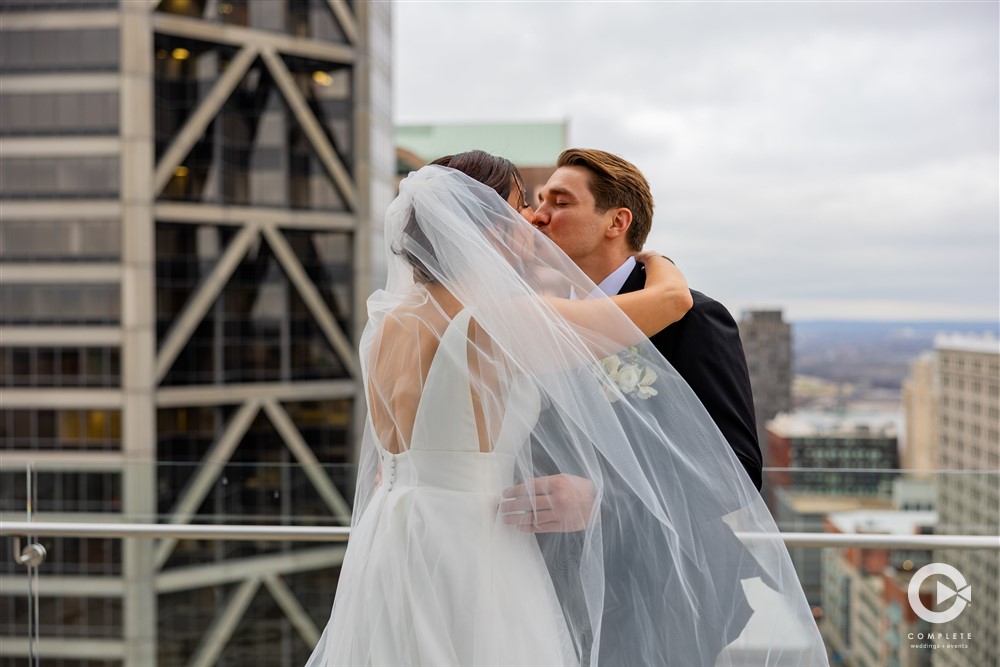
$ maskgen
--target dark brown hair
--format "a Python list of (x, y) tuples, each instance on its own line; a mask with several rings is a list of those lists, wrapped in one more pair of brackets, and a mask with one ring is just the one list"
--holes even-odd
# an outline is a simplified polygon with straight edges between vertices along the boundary
[[(509, 198), (513, 181), (519, 188), (523, 199), (525, 188), (523, 177), (518, 169), (510, 160), (490, 154), (480, 149), (441, 157), (429, 164), (447, 167), (464, 173), (479, 182), (493, 189), (505, 200)], [(433, 250), (417, 219), (415, 211), (411, 208), (409, 220), (403, 230), (403, 241), (405, 245), (412, 245), (428, 253), (433, 257)], [(404, 257), (413, 268), (415, 278), (418, 282), (427, 283), (436, 282), (426, 264), (405, 246), (398, 248), (397, 253)]]
[(648, 182), (640, 171), (631, 163), (614, 154), (594, 149), (571, 148), (562, 152), (557, 161), (557, 167), (580, 167), (590, 172), (589, 185), (594, 198), (596, 210), (603, 212), (613, 208), (628, 208), (632, 214), (632, 222), (627, 232), (626, 238), (632, 250), (641, 251), (651, 228), (654, 202)]
[(524, 180), (519, 170), (510, 160), (490, 154), (480, 149), (441, 157), (429, 164), (448, 167), (462, 172), (496, 191), (504, 200), (508, 199), (511, 193), (511, 182), (515, 182), (523, 195), (525, 188)]

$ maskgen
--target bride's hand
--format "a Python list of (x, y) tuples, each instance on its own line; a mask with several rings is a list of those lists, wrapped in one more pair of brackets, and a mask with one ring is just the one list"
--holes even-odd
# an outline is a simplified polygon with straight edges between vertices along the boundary
[(678, 288), (688, 289), (686, 279), (680, 270), (670, 258), (656, 251), (643, 251), (634, 255), (634, 259), (645, 267), (647, 278), (646, 286), (650, 285), (651, 281), (655, 283)]
[(652, 261), (655, 263), (661, 260), (665, 260), (671, 264), (674, 264), (673, 260), (660, 253), (655, 251), (645, 250), (634, 255), (635, 260), (640, 263), (648, 266), (648, 262)]
[(589, 479), (566, 474), (561, 474), (546, 477), (536, 478), (525, 484), (516, 485), (505, 490), (499, 509), (505, 524), (514, 525), (523, 532), (543, 533), (554, 532), (572, 532), (582, 530), (588, 525), (596, 498), (595, 487)]
[(665, 301), (675, 316), (674, 322), (680, 319), (693, 307), (693, 301), (688, 284), (684, 275), (671, 259), (655, 251), (643, 251), (634, 255), (635, 260), (644, 265), (646, 277), (645, 288), (658, 288), (665, 296)]

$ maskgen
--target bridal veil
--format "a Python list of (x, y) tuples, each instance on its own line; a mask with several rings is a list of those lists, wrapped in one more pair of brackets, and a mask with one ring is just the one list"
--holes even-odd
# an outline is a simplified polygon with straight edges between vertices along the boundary
[[(386, 451), (397, 454), (409, 449), (414, 417), (434, 352), (457, 308), (434, 296), (442, 286), (474, 323), (466, 331), (470, 387), (455, 387), (456, 396), (471, 395), (476, 418), (479, 452), (490, 453), (519, 419), (523, 445), (512, 450), (512, 485), (561, 474), (589, 480), (596, 500), (580, 531), (533, 534), (563, 615), (569, 643), (579, 664), (637, 666), (698, 665), (826, 665), (826, 653), (786, 549), (763, 501), (713, 421), (687, 384), (609, 298), (589, 298), (586, 314), (568, 320), (555, 301), (593, 295), (596, 287), (560, 249), (526, 222), (491, 189), (452, 169), (430, 166), (408, 175), (386, 217), (387, 285), (368, 300), (369, 318), (360, 351), (369, 410), (360, 457), (354, 508), (355, 527), (390, 474), (384, 465)], [(507, 606), (493, 612), (518, 616), (531, 601), (499, 596), (476, 602)], [(423, 559), (418, 540), (388, 558)], [(447, 536), (457, 544), (474, 536), (457, 534)], [(429, 605), (417, 613), (435, 615), (437, 606)], [(523, 409), (528, 394), (534, 409)]]

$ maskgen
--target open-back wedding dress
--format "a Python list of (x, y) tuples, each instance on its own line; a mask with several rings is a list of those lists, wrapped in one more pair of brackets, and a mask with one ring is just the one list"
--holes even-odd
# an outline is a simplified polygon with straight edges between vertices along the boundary
[(350, 665), (481, 665), (562, 666), (576, 662), (562, 613), (535, 537), (500, 522), (497, 510), (501, 491), (512, 484), (516, 453), (526, 441), (539, 410), (539, 397), (528, 382), (516, 389), (493, 452), (481, 453), (472, 401), (466, 347), (470, 312), (460, 312), (446, 328), (432, 362), (416, 412), (410, 448), (399, 455), (381, 451), (382, 481), (363, 516), (352, 530), (351, 550), (343, 565), (335, 615), (329, 633), (341, 639), (330, 647), (336, 657), (327, 664)]

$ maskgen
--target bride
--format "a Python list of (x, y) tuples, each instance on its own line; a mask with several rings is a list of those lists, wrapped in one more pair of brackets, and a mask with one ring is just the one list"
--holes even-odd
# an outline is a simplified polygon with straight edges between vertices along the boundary
[[(682, 317), (691, 304), (686, 282), (670, 261), (648, 252), (639, 256), (647, 271), (646, 289), (626, 296), (579, 299), (596, 289), (568, 257), (517, 213), (525, 208), (523, 182), (510, 162), (476, 151), (477, 164), (455, 164), (493, 188), (453, 168), (431, 165), (407, 176), (386, 217), (388, 282), (368, 300), (369, 320), (360, 344), (368, 411), (360, 461), (352, 529), (330, 620), (308, 666), (597, 665), (604, 615), (613, 605), (617, 617), (634, 618), (648, 640), (620, 650), (616, 665), (741, 665), (738, 651), (718, 651), (741, 632), (749, 614), (742, 580), (753, 576), (766, 584), (768, 605), (780, 605), (791, 626), (764, 628), (765, 657), (752, 664), (826, 664), (825, 653), (786, 552), (760, 497), (697, 398), (646, 338)], [(528, 483), (541, 474), (568, 473), (591, 481), (594, 502), (581, 530), (540, 540), (503, 520), (500, 492), (518, 482)], [(629, 599), (604, 594), (606, 577), (616, 571), (614, 553), (629, 553)], [(529, 507), (527, 516), (543, 516), (546, 507)], [(785, 645), (789, 633), (798, 633), (802, 641)]]

